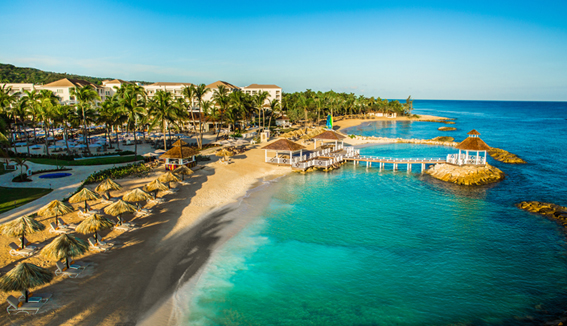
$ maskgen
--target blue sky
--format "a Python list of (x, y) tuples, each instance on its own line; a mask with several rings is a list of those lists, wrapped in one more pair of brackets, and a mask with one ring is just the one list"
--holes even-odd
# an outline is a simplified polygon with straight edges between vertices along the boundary
[(52, 71), (131, 80), (168, 81), (207, 83), (222, 80), (241, 86), (257, 83), (277, 84), (287, 92), (306, 90), (332, 90), (388, 98), (451, 99), (494, 100), (567, 100), (567, 1), (477, 1), (471, 4), (454, 1), (292, 1), (263, 3), (250, 1), (98, 1), (14, 1), (3, 3), (0, 15), (0, 62)]

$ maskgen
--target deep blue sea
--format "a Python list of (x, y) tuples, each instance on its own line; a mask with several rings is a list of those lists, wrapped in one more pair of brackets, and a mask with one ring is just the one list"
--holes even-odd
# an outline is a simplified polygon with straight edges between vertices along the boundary
[[(441, 132), (436, 128), (447, 125), (430, 122), (370, 122), (346, 131), (353, 134), (409, 138), (430, 138), (448, 134), (461, 141), (473, 127), (489, 145), (505, 149), (526, 159), (526, 165), (510, 165), (488, 160), (507, 174), (506, 179), (498, 184), (480, 187), (457, 186), (432, 179), (415, 168), (413, 172), (384, 170), (349, 164), (329, 173), (293, 174), (280, 179), (256, 196), (252, 194), (242, 205), (254, 204), (254, 196), (262, 199), (261, 213), (217, 251), (196, 283), (187, 289), (191, 299), (186, 304), (182, 325), (536, 325), (553, 314), (567, 309), (567, 249), (565, 235), (555, 222), (517, 209), (514, 204), (523, 200), (547, 201), (567, 206), (567, 161), (564, 143), (567, 139), (567, 102), (416, 101), (415, 113), (455, 118), (457, 132)], [(405, 144), (389, 144), (361, 148), (361, 154), (394, 157), (443, 157), (455, 150), (447, 147)]]

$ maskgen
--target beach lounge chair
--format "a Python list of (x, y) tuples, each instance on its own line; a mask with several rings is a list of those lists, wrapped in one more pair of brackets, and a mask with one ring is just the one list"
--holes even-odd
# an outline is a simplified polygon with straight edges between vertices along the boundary
[(120, 225), (116, 225), (115, 224), (114, 229), (125, 231), (130, 231), (134, 230), (139, 229), (139, 226), (136, 225), (132, 223), (124, 223)]
[(101, 202), (107, 204), (111, 204), (118, 201), (118, 198), (113, 198), (115, 197), (109, 198), (108, 199), (103, 197), (101, 198)]
[(61, 218), (58, 218), (59, 226), (62, 227), (70, 229), (75, 230), (75, 229), (77, 225), (75, 224), (68, 224), (64, 222)]
[[(24, 247), (27, 248), (34, 250), (38, 250), (41, 246), (39, 244), (35, 244), (28, 241), (27, 238), (24, 237)], [(20, 246), (17, 247), (20, 249), (22, 249), (18, 247)]]
[(28, 248), (26, 248), (22, 249), (14, 243), (13, 242), (9, 244), (9, 247), (12, 249), (9, 251), (10, 255), (15, 256), (19, 255), (22, 256), (29, 256), (33, 255), (36, 251), (36, 249)]
[[(48, 301), (53, 295), (50, 293), (29, 293), (28, 296), (28, 302), (39, 302), (44, 303)], [(22, 295), (18, 298), (19, 300), (20, 301), (25, 301), (25, 299), (24, 295)]]
[(152, 198), (154, 199), (149, 199), (148, 202), (151, 203), (158, 204), (163, 203), (166, 201), (162, 198)]
[(108, 246), (104, 246), (96, 243), (94, 239), (89, 237), (88, 241), (90, 246), (90, 249), (94, 250), (103, 251), (107, 251), (112, 247)]
[[(108, 241), (104, 241), (104, 240), (100, 234), (97, 234), (97, 243), (100, 245), (104, 246), (108, 246), (110, 247), (114, 245), (114, 243)], [(130, 225), (130, 223), (123, 223), (123, 225)]]
[(70, 268), (79, 270), (83, 270), (87, 267), (91, 265), (91, 263), (90, 262), (72, 261), (70, 263)]
[(74, 278), (78, 277), (82, 270), (75, 269), (71, 268), (68, 269), (65, 264), (60, 262), (56, 262), (56, 266), (57, 268), (55, 272), (55, 275), (62, 275), (70, 277), (70, 278)]
[(71, 229), (66, 227), (60, 226), (62, 225), (58, 226), (53, 222), (51, 222), (50, 225), (51, 229), (48, 231), (51, 233), (58, 233), (56, 234), (69, 233), (75, 231)]
[(44, 303), (40, 302), (30, 303), (23, 303), (25, 302), (20, 303), (20, 301), (13, 296), (11, 294), (7, 299), (8, 306), (7, 309), (8, 314), (10, 314), (14, 312), (18, 313), (23, 312), (30, 314), (31, 313), (36, 314), (43, 305)]
[(91, 206), (87, 204), (87, 208), (86, 213), (89, 214), (100, 214), (100, 210), (92, 209), (92, 207)]

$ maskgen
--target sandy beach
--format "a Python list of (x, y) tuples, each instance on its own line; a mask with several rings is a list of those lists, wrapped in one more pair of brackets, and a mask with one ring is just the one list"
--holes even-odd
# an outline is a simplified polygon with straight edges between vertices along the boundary
[[(217, 209), (234, 202), (260, 181), (280, 176), (290, 172), (289, 167), (279, 167), (263, 163), (263, 150), (255, 148), (232, 158), (233, 164), (221, 164), (216, 156), (211, 156), (213, 160), (197, 167), (187, 186), (179, 186), (179, 193), (165, 196), (165, 203), (152, 207), (154, 213), (144, 218), (133, 218), (125, 214), (125, 220), (131, 220), (143, 227), (138, 230), (127, 232), (118, 231), (102, 232), (103, 236), (116, 244), (112, 250), (104, 253), (90, 253), (77, 259), (93, 263), (77, 279), (71, 279), (58, 276), (45, 287), (34, 289), (34, 292), (49, 292), (55, 294), (36, 316), (6, 314), (0, 325), (135, 325), (142, 316), (150, 316), (151, 324), (166, 324), (169, 317), (169, 311), (162, 306), (180, 285), (191, 278), (206, 262), (213, 251), (223, 240), (217, 233), (224, 226), (219, 222), (226, 211)], [(116, 180), (125, 188), (111, 194), (115, 196), (148, 183), (164, 171), (160, 168), (151, 173), (148, 178), (131, 178)], [(46, 230), (27, 236), (28, 240), (46, 245), (56, 236)], [(24, 259), (10, 257), (7, 249), (0, 253), (0, 260), (6, 272)], [(38, 254), (25, 260), (44, 267), (53, 267), (55, 262)], [(78, 223), (82, 220), (75, 212), (62, 217), (68, 223)], [(1, 237), (0, 246), (5, 249), (15, 238)], [(20, 296), (16, 293), (0, 293), (0, 301), (4, 302), (9, 294)], [(93, 203), (93, 208), (100, 209), (106, 205)], [(50, 219), (38, 218), (45, 224), (49, 224)], [(215, 214), (206, 214), (216, 209)]]

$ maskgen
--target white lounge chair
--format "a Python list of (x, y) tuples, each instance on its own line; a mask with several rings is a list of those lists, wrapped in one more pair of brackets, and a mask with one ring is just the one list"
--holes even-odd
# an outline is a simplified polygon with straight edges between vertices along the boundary
[(118, 198), (113, 197), (111, 198), (107, 198), (109, 199), (102, 197), (101, 200), (101, 202), (106, 204), (110, 204), (114, 203), (118, 201)]
[[(100, 245), (104, 246), (108, 246), (110, 247), (114, 245), (114, 243), (108, 241), (104, 241), (104, 240), (100, 234), (97, 234), (97, 243)], [(130, 224), (128, 223), (122, 223), (128, 225)]]
[(30, 314), (31, 313), (36, 314), (43, 305), (44, 303), (39, 302), (35, 303), (22, 303), (20, 307), (19, 308), (20, 302), (20, 301), (13, 296), (10, 295), (7, 299), (8, 306), (7, 309), (8, 314), (10, 314), (14, 312), (18, 313), (23, 312)]
[(125, 231), (130, 231), (134, 230), (139, 229), (139, 226), (136, 225), (132, 223), (124, 223), (120, 225), (116, 225), (115, 224), (114, 229)]
[(59, 226), (62, 227), (70, 229), (75, 230), (77, 226), (76, 224), (68, 224), (64, 222), (61, 218), (58, 218)]
[(88, 241), (90, 246), (90, 249), (101, 251), (107, 251), (112, 247), (110, 246), (104, 246), (96, 243), (94, 239), (89, 237)]
[(166, 201), (162, 198), (152, 198), (154, 199), (149, 199), (148, 202), (151, 203), (158, 204), (163, 203)]
[(29, 256), (33, 255), (36, 251), (36, 249), (28, 248), (24, 248), (22, 249), (14, 243), (13, 242), (9, 244), (9, 247), (12, 249), (9, 251), (10, 255), (15, 256), (19, 255), (22, 256)]
[(61, 226), (57, 226), (55, 223), (51, 222), (50, 225), (51, 229), (48, 231), (51, 233), (58, 233), (56, 234), (68, 233), (72, 232), (75, 230), (65, 227)]
[[(39, 302), (44, 303), (46, 302), (53, 296), (52, 293), (29, 293), (28, 296), (28, 302)], [(18, 298), (19, 300), (20, 301), (25, 301), (25, 299), (24, 295), (22, 295)]]
[(74, 278), (78, 277), (82, 270), (67, 268), (65, 264), (60, 262), (56, 262), (56, 266), (57, 268), (55, 272), (55, 275), (62, 275), (70, 277), (70, 278)]
[(87, 269), (85, 268), (91, 265), (91, 263), (90, 262), (72, 261), (70, 263), (70, 268), (75, 269), (82, 270)]

